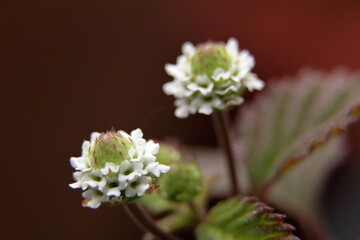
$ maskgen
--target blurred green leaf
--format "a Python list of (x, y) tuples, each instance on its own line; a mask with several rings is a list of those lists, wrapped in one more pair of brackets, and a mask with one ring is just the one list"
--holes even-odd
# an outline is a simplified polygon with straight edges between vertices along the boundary
[(350, 74), (344, 71), (336, 71), (328, 74), (312, 71), (306, 71), (299, 74), (296, 78), (278, 82), (272, 86), (267, 86), (268, 90), (251, 104), (243, 109), (237, 123), (236, 136), (240, 141), (251, 184), (251, 189), (255, 191), (262, 187), (265, 182), (274, 177), (274, 174), (281, 173), (298, 160), (304, 159), (311, 155), (317, 147), (330, 140), (331, 135), (335, 135), (337, 129), (341, 130), (355, 119), (354, 114), (349, 114), (350, 109), (360, 103), (360, 76), (356, 74)]
[(283, 222), (285, 216), (280, 214), (274, 213), (273, 209), (251, 197), (245, 197), (241, 198), (236, 198), (221, 202), (211, 209), (204, 223), (198, 226), (196, 233), (198, 240), (274, 240), (278, 239), (287, 240), (291, 240), (300, 239), (291, 234), (294, 228), (290, 225)]
[(184, 204), (179, 204), (174, 211), (169, 214), (163, 218), (162, 218), (157, 222), (161, 227), (167, 231), (171, 232), (175, 232), (186, 228), (190, 228), (195, 226), (198, 222), (198, 220), (196, 216), (192, 210), (188, 205)]
[(268, 86), (269, 90), (249, 106), (243, 110), (238, 122), (236, 136), (240, 140), (242, 149), (244, 153), (243, 158), (248, 171), (251, 184), (250, 191), (261, 195), (267, 193), (266, 199), (297, 219), (307, 231), (320, 231), (320, 217), (318, 203), (322, 188), (329, 174), (340, 162), (345, 150), (345, 141), (344, 137), (333, 138), (343, 131), (348, 125), (358, 119), (359, 115), (360, 93), (360, 75), (356, 73), (350, 73), (343, 71), (335, 71), (327, 74), (314, 71), (304, 71), (294, 78), (278, 82), (272, 86)]
[(149, 194), (144, 196), (138, 200), (143, 207), (153, 215), (159, 215), (167, 212), (173, 210), (176, 206), (177, 205), (172, 202), (171, 202), (162, 197), (157, 188), (152, 194)]

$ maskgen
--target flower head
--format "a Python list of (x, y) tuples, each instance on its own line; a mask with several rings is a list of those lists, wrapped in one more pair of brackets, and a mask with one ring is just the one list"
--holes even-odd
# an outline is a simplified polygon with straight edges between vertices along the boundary
[(160, 174), (168, 171), (170, 167), (156, 161), (156, 155), (159, 150), (159, 144), (155, 143), (151, 140), (147, 141), (141, 137), (143, 136), (141, 129), (136, 129), (129, 135), (123, 131), (109, 131), (101, 134), (96, 132), (92, 133), (90, 141), (84, 141), (82, 148), (82, 157), (73, 157), (69, 160), (76, 171), (73, 176), (76, 181), (68, 186), (75, 188), (80, 188), (84, 191), (82, 195), (85, 199), (82, 206), (93, 208), (98, 208), (102, 203), (112, 204), (135, 199), (142, 196), (153, 188), (153, 184)]
[(176, 64), (166, 64), (165, 69), (168, 74), (174, 78), (173, 81), (164, 84), (163, 89), (166, 94), (173, 95), (176, 99), (175, 104), (176, 108), (175, 115), (180, 118), (185, 118), (198, 112), (209, 115), (215, 110), (223, 110), (234, 105), (240, 105), (243, 101), (242, 94), (247, 88), (249, 91), (260, 90), (264, 87), (264, 82), (259, 79), (251, 71), (255, 64), (254, 59), (247, 50), (243, 50), (239, 51), (237, 41), (231, 37), (226, 44), (210, 42), (198, 45), (196, 48), (189, 42), (184, 43), (182, 49), (183, 55), (179, 56)]

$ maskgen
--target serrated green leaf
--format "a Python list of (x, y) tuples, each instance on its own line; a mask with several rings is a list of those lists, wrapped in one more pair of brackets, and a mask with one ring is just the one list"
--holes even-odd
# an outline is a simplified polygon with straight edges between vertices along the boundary
[(272, 204), (274, 204), (298, 220), (303, 226), (307, 224), (306, 221), (320, 221), (319, 199), (322, 192), (322, 188), (328, 176), (333, 169), (340, 164), (342, 159), (341, 157), (344, 153), (344, 148), (345, 142), (343, 138), (337, 138), (332, 140), (325, 146), (314, 153), (305, 161), (300, 162), (297, 166), (287, 173), (277, 182), (274, 185), (269, 192), (267, 198)]
[[(321, 224), (319, 218), (319, 199), (322, 188), (329, 174), (340, 162), (345, 149), (344, 137), (332, 137), (344, 131), (345, 127), (359, 117), (360, 101), (360, 75), (348, 73), (343, 71), (336, 71), (328, 74), (310, 71), (300, 74), (291, 81), (278, 83), (271, 87), (269, 92), (242, 111), (240, 122), (241, 126), (237, 131), (237, 135), (245, 152), (246, 165), (248, 169), (251, 183), (250, 191), (259, 193), (259, 189), (268, 190), (267, 200), (274, 204), (297, 219), (304, 228), (314, 228), (313, 223), (317, 222)], [(287, 98), (286, 110), (284, 115), (282, 96), (286, 95), (291, 91), (291, 96)], [(282, 116), (280, 129), (278, 123), (279, 119), (278, 114)]]
[(211, 209), (204, 223), (199, 225), (196, 231), (197, 240), (281, 240), (299, 240), (291, 233), (294, 229), (292, 226), (283, 222), (285, 216), (280, 214), (274, 213), (272, 208), (259, 201), (256, 198), (246, 197), (236, 198), (221, 202)]
[(332, 128), (344, 127), (354, 119), (354, 115), (349, 115), (350, 109), (360, 103), (360, 76), (356, 74), (350, 74), (340, 71), (327, 74), (311, 71), (300, 73), (293, 81), (280, 82), (272, 86), (268, 86), (268, 92), (249, 106), (243, 109), (238, 120), (236, 135), (241, 142), (244, 153), (252, 190), (256, 190), (262, 187), (265, 182), (272, 178), (280, 164), (290, 158), (299, 156), (317, 143), (322, 143)]

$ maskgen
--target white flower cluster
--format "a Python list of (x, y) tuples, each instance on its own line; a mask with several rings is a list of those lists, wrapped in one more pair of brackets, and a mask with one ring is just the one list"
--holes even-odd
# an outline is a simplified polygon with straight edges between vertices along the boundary
[[(103, 167), (99, 168), (95, 167), (92, 162), (91, 153), (93, 153), (96, 142), (101, 138), (101, 134), (96, 132), (92, 133), (90, 141), (84, 141), (82, 148), (82, 156), (77, 158), (73, 157), (70, 160), (71, 164), (77, 171), (72, 174), (76, 182), (68, 185), (73, 188), (80, 188), (86, 191), (81, 195), (86, 199), (82, 202), (84, 207), (97, 208), (103, 203), (107, 203), (114, 204), (126, 200), (130, 200), (144, 195), (150, 189), (155, 177), (159, 177), (161, 173), (165, 173), (171, 168), (156, 161), (156, 155), (159, 150), (159, 144), (155, 143), (151, 140), (147, 141), (141, 137), (144, 135), (140, 129), (135, 129), (129, 136), (125, 131), (120, 131), (112, 133), (131, 142), (125, 156), (120, 152), (121, 157), (121, 163), (117, 164), (109, 161), (105, 162)], [(115, 143), (110, 142), (114, 147), (116, 147)], [(95, 159), (95, 161), (101, 161), (102, 159)], [(124, 142), (121, 143), (125, 146)]]
[(259, 79), (251, 71), (255, 64), (253, 56), (246, 50), (239, 51), (237, 39), (230, 38), (227, 43), (209, 43), (201, 44), (195, 48), (193, 44), (187, 42), (182, 45), (182, 51), (183, 55), (179, 56), (176, 64), (165, 64), (165, 71), (175, 79), (163, 85), (163, 89), (166, 94), (173, 95), (176, 99), (175, 104), (176, 108), (175, 115), (180, 118), (185, 118), (197, 112), (209, 115), (215, 110), (222, 110), (234, 105), (240, 105), (244, 101), (241, 95), (246, 87), (249, 91), (260, 90), (264, 87), (264, 82)]

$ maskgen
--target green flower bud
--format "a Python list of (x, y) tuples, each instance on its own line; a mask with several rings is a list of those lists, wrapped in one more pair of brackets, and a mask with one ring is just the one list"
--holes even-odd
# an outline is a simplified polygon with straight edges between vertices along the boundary
[(180, 151), (175, 147), (169, 144), (163, 143), (161, 143), (161, 147), (158, 154), (157, 155), (157, 161), (161, 164), (169, 165), (170, 164), (175, 163), (180, 161), (182, 156), (181, 155)]
[(202, 189), (202, 176), (199, 169), (197, 165), (193, 163), (182, 163), (172, 167), (170, 171), (159, 179), (160, 191), (161, 195), (165, 198), (171, 201), (178, 202), (184, 202), (190, 200), (198, 194), (199, 194)]
[(206, 43), (199, 46), (196, 51), (191, 61), (191, 68), (194, 75), (201, 75), (205, 74), (211, 77), (217, 68), (221, 68), (225, 71), (229, 70), (232, 61), (231, 57), (223, 45), (214, 43)]
[(110, 162), (118, 165), (125, 160), (128, 160), (128, 152), (130, 148), (134, 146), (133, 142), (128, 138), (123, 136), (119, 133), (115, 131), (109, 131), (102, 134), (96, 139), (94, 144), (91, 148), (89, 153), (89, 157), (91, 165), (94, 169), (100, 169), (104, 167), (107, 162)]

